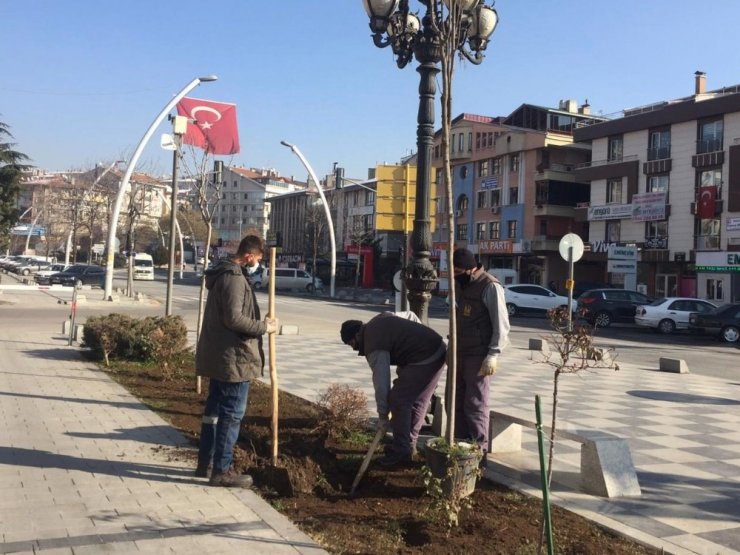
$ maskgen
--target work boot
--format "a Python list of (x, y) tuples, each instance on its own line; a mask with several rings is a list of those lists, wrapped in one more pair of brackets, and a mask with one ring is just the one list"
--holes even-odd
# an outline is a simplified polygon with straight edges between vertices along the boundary
[(209, 481), (209, 485), (214, 486), (223, 487), (246, 488), (250, 488), (253, 484), (253, 480), (251, 476), (247, 474), (239, 474), (232, 470), (231, 470), (224, 473), (214, 474), (213, 473)]
[(194, 476), (198, 478), (208, 478), (211, 470), (211, 464), (203, 464), (199, 463), (196, 468), (195, 473), (194, 471)]
[(412, 454), (408, 453), (400, 452), (392, 450), (385, 453), (386, 454), (377, 461), (381, 466), (389, 468), (403, 464), (408, 464), (412, 462)]

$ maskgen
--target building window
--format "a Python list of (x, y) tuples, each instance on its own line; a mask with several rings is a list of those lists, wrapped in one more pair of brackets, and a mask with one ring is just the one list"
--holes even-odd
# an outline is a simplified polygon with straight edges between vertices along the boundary
[(668, 220), (663, 220), (661, 221), (654, 221), (646, 222), (646, 226), (645, 237), (647, 239), (664, 238), (668, 238)]
[(466, 211), (468, 208), (468, 198), (466, 195), (462, 195), (458, 198), (457, 205), (457, 210), (461, 211)]
[(508, 239), (516, 239), (517, 237), (517, 221), (515, 220), (509, 220), (507, 223), (508, 235)]
[(476, 135), (476, 149), (480, 149), (481, 147), (481, 133), (477, 132)]
[(715, 300), (720, 301), (724, 300), (723, 291), (723, 279), (717, 279), (711, 278), (706, 280), (706, 299), (711, 301)]
[(245, 192), (244, 195), (244, 197), (243, 197), (245, 200), (248, 199), (248, 193)]
[(458, 136), (458, 152), (463, 153), (465, 150), (465, 134), (461, 132)]
[(660, 130), (651, 130), (649, 134), (648, 161), (666, 159), (670, 158), (671, 152), (670, 137), (670, 129), (662, 129)]
[(608, 146), (607, 161), (621, 161), (623, 158), (623, 135), (616, 135), (608, 138)]
[(543, 204), (548, 204), (549, 182), (545, 181), (541, 182), (536, 182), (536, 204), (540, 205)]
[(492, 221), (494, 222), (489, 222), (488, 227), (488, 238), (492, 240), (498, 240), (500, 237), (500, 222), (496, 221)]
[(608, 242), (619, 242), (621, 234), (621, 220), (607, 220), (605, 228), (606, 231), (605, 236), (605, 240)]
[(476, 241), (481, 241), (485, 239), (486, 224), (484, 223), (476, 223)]
[(456, 240), (467, 240), (467, 224), (458, 224), (456, 227)]
[(488, 175), (489, 169), (489, 160), (485, 160), (478, 162), (478, 176), (480, 177), (484, 177)]
[(539, 234), (546, 237), (547, 235), (547, 220), (543, 219), (541, 219), (539, 223)]
[(374, 203), (375, 196), (375, 192), (371, 191), (365, 190), (365, 205), (368, 206), (372, 206)]
[(500, 189), (494, 189), (490, 191), (490, 205), (491, 207), (500, 206), (501, 202), (500, 201)]
[(519, 154), (513, 154), (511, 155), (510, 156), (510, 171), (513, 172), (518, 172), (519, 170)]
[(647, 192), (668, 192), (669, 184), (669, 174), (664, 174), (662, 175), (653, 175), (648, 177), (647, 184)]
[(720, 219), (699, 219), (697, 225), (698, 232), (696, 236), (695, 246), (696, 250), (718, 250), (720, 247)]
[(487, 206), (486, 201), (486, 192), (484, 191), (479, 191), (477, 194), (477, 207), (480, 208), (484, 208)]
[(492, 161), (492, 172), (491, 170), (492, 175), (501, 175), (501, 169), (502, 165), (501, 163), (501, 159), (500, 157), (498, 158), (494, 158)]
[(472, 146), (473, 136), (472, 132), (469, 132), (468, 135), (468, 149), (467, 147), (468, 152), (472, 152)]
[(518, 187), (510, 187), (509, 192), (509, 204), (515, 205), (514, 204), (519, 204), (518, 195)]
[(699, 122), (698, 127), (698, 131), (697, 154), (719, 151), (723, 149), (723, 119), (716, 119), (714, 120)]
[(611, 179), (607, 181), (606, 194), (606, 204), (622, 204), (622, 178), (618, 179)]
[(373, 215), (371, 214), (367, 214), (362, 216), (362, 223), (363, 229), (365, 233), (369, 232), (373, 230)]
[(456, 134), (451, 134), (450, 147), (450, 152), (453, 153), (455, 152), (455, 146)]
[(717, 187), (717, 199), (721, 198), (720, 193), (720, 189), (722, 182), (722, 173), (720, 168), (713, 169), (704, 170), (697, 172), (697, 186), (702, 187), (713, 186)]

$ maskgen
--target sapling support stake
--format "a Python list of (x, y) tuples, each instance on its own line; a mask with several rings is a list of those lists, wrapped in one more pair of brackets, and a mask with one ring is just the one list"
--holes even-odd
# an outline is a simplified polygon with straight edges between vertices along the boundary
[(542, 424), (540, 401), (540, 395), (535, 395), (536, 425), (539, 453), (540, 468), (543, 498), (544, 524), (544, 531), (547, 539), (548, 551), (548, 555), (554, 555), (554, 544), (553, 540), (549, 494), (549, 486), (547, 476), (547, 471), (545, 458), (544, 435)]

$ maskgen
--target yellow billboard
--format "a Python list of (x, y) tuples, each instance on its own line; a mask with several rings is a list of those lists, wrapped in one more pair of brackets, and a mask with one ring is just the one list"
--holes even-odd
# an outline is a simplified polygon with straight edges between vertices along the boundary
[[(376, 191), (376, 231), (387, 231), (412, 232), (415, 212), (417, 167), (408, 165), (378, 165), (376, 169), (377, 186)], [(429, 212), (430, 218), (430, 232), (434, 232), (436, 223), (436, 184), (430, 183), (430, 202)]]

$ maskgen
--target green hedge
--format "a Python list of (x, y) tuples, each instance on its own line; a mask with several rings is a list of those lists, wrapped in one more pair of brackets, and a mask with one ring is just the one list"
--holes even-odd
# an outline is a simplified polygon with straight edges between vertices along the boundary
[(165, 365), (187, 348), (187, 328), (181, 316), (148, 317), (140, 319), (123, 314), (112, 313), (106, 316), (93, 316), (88, 318), (84, 326), (83, 333), (84, 346), (90, 348), (94, 359), (101, 360), (118, 359), (140, 361), (152, 361)]

